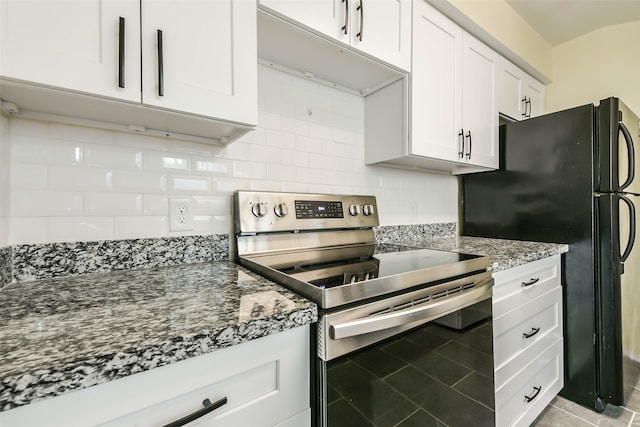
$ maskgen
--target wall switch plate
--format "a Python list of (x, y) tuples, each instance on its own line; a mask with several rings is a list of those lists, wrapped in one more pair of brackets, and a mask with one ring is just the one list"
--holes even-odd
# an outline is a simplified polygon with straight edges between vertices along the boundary
[(169, 199), (169, 219), (170, 231), (186, 231), (193, 230), (194, 214), (193, 199)]

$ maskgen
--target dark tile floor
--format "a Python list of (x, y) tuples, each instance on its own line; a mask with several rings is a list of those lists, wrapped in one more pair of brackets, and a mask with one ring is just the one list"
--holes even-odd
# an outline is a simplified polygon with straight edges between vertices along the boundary
[(558, 396), (551, 403), (532, 425), (536, 427), (560, 427), (583, 426), (626, 427), (640, 427), (640, 382), (638, 382), (628, 401), (623, 407), (619, 407), (608, 405), (604, 412), (597, 413)]
[(333, 427), (347, 426), (352, 427), (384, 427), (388, 426), (409, 427), (449, 426), (453, 427), (494, 426), (493, 373), (491, 322), (485, 322), (461, 332), (432, 324), (331, 363), (328, 369), (329, 394), (328, 399), (329, 424)]

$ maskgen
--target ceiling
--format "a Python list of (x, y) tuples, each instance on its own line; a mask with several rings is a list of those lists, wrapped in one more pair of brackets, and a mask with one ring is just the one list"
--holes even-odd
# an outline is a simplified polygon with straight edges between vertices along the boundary
[(606, 26), (636, 21), (640, 20), (640, 0), (506, 0), (539, 34), (554, 47), (565, 42)]

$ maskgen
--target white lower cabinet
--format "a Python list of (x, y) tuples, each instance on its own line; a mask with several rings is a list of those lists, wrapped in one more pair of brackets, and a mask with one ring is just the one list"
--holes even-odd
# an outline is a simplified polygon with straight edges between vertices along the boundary
[(310, 330), (308, 326), (294, 329), (130, 376), (104, 384), (52, 398), (0, 413), (0, 424), (4, 427), (51, 426), (100, 426), (137, 427), (166, 425), (203, 409), (206, 398), (212, 404), (226, 400), (220, 407), (193, 421), (188, 425), (215, 426), (262, 426), (295, 427), (310, 426)]
[(496, 426), (529, 426), (562, 388), (564, 379), (563, 365), (562, 304), (561, 270), (560, 255), (556, 255), (494, 274), (493, 313), (494, 357), (496, 402)]

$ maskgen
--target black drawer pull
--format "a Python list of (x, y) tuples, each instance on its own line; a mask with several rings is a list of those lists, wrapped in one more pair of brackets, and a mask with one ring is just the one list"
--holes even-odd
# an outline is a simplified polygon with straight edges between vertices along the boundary
[(530, 286), (536, 283), (541, 279), (537, 278), (532, 278), (530, 281), (526, 282), (522, 282), (522, 286), (525, 287)]
[(118, 87), (125, 88), (125, 31), (125, 18), (119, 16), (119, 31), (118, 54)]
[(189, 423), (208, 414), (213, 411), (221, 407), (227, 403), (227, 397), (223, 397), (223, 398), (213, 403), (207, 398), (203, 402), (204, 408), (198, 410), (184, 417), (165, 425), (164, 427), (180, 427)]
[(534, 386), (533, 388), (534, 390), (534, 394), (531, 396), (524, 395), (527, 404), (528, 403), (529, 403), (535, 399), (539, 394), (541, 390), (541, 386), (537, 387)]
[(163, 47), (163, 34), (162, 30), (158, 29), (157, 32), (157, 47), (158, 59), (157, 57), (158, 63), (158, 96), (164, 96), (164, 70)]
[(532, 328), (531, 332), (527, 333), (523, 333), (523, 338), (527, 339), (532, 337), (539, 333), (540, 329), (541, 328)]

